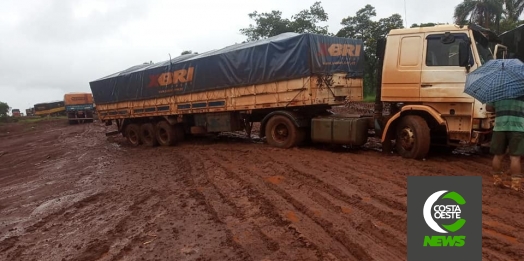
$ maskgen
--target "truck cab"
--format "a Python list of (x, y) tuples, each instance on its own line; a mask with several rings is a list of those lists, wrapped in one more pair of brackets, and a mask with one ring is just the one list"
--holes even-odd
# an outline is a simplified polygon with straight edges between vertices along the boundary
[(20, 117), (21, 115), (20, 110), (18, 109), (12, 109), (12, 116), (15, 117)]
[(392, 30), (379, 48), (379, 55), (382, 65), (379, 90), (377, 90), (377, 101), (390, 104), (390, 114), (386, 116), (380, 111), (382, 122), (379, 133), (384, 145), (395, 139), (396, 151), (405, 158), (424, 158), (431, 148), (442, 147), (453, 149), (458, 146), (467, 145), (476, 145), (489, 146), (494, 117), (486, 111), (485, 105), (464, 92), (467, 74), (494, 57), (490, 47), (494, 45), (498, 53), (504, 53), (505, 47), (497, 43), (498, 39), (495, 34), (483, 28), (473, 25), (466, 26), (450, 25), (439, 25), (432, 27), (427, 27)]

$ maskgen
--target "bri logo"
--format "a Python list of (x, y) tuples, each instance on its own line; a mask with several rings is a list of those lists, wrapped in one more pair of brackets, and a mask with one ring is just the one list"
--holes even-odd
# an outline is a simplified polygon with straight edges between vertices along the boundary
[(345, 56), (356, 57), (360, 56), (361, 50), (361, 45), (345, 44), (319, 44), (319, 50), (318, 55), (321, 56), (335, 56), (333, 57), (341, 56)]
[(147, 87), (157, 87), (175, 84), (191, 82), (193, 79), (194, 71), (194, 67), (190, 67), (187, 69), (183, 69), (165, 73), (154, 75), (150, 75), (149, 78), (150, 81)]

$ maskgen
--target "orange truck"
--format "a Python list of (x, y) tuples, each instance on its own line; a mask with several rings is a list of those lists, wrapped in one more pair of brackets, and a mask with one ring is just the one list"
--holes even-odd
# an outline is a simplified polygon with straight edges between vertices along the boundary
[[(97, 112), (101, 121), (108, 125), (116, 124), (119, 130), (106, 135), (121, 133), (134, 146), (170, 146), (183, 139), (185, 134), (217, 133), (244, 130), (250, 135), (252, 123), (260, 122), (260, 135), (271, 146), (282, 148), (295, 147), (307, 140), (317, 143), (363, 146), (371, 135), (381, 140), (384, 152), (396, 151), (402, 158), (422, 159), (433, 149), (451, 150), (459, 146), (472, 145), (487, 148), (490, 142), (494, 115), (486, 111), (486, 106), (464, 92), (467, 75), (490, 60), (499, 58), (497, 54), (507, 50), (495, 33), (475, 25), (438, 25), (440, 26), (391, 30), (385, 39), (378, 39), (378, 59), (375, 110), (373, 115), (335, 115), (330, 112), (331, 107), (364, 100), (363, 93), (363, 44), (360, 40), (307, 34), (284, 34), (255, 42), (235, 45), (216, 51), (177, 57), (172, 60), (156, 64), (139, 65), (91, 82), (90, 86), (97, 104)], [(390, 107), (389, 114), (384, 110), (384, 106)]]
[(64, 95), (64, 102), (68, 120), (70, 124), (84, 123), (93, 122), (94, 106), (93, 97), (91, 93), (85, 93), (78, 92), (74, 93), (68, 93)]

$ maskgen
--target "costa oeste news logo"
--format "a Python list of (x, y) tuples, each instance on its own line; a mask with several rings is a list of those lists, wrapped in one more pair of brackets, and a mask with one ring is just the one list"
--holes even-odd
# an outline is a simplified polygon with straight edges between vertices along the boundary
[(408, 255), (407, 260), (428, 261), (446, 260), (450, 261), (469, 260), (482, 260), (482, 177), (473, 177), (453, 176), (447, 177), (439, 176), (437, 177), (408, 177)]
[[(456, 232), (462, 228), (466, 222), (466, 220), (460, 217), (462, 212), (460, 206), (466, 203), (465, 199), (458, 193), (453, 191), (449, 192), (446, 190), (442, 190), (434, 193), (427, 199), (424, 205), (423, 212), (424, 219), (427, 225), (434, 231), (438, 233), (445, 234)], [(465, 235), (457, 235), (453, 236), (424, 236), (424, 246), (437, 247), (445, 246), (456, 247), (460, 247), (464, 246), (466, 237)], [(439, 199), (448, 199), (453, 200), (456, 204), (447, 205), (435, 204)], [(439, 225), (435, 220), (444, 221), (454, 220), (454, 223), (450, 224), (445, 224)]]

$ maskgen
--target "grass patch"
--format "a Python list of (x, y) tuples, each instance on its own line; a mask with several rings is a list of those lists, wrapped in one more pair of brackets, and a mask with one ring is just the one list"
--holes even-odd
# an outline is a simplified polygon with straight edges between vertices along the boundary
[(41, 122), (46, 121), (63, 120), (68, 118), (66, 116), (48, 117), (40, 117), (36, 116), (38, 117), (23, 117), (19, 118), (18, 122), (28, 124)]

